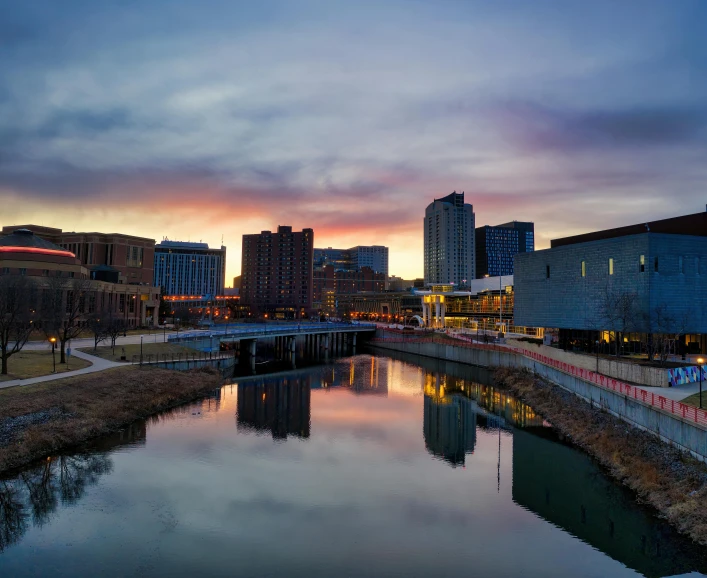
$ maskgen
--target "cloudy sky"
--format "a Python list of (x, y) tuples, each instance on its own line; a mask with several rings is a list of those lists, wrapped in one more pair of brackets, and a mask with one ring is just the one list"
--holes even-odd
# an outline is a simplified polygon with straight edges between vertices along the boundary
[(222, 236), (229, 250), (228, 276), (240, 274), (241, 235), (285, 225), (315, 229), (315, 246), (390, 245), (391, 273), (409, 278), (422, 275), (422, 222), (425, 206), (435, 197), (464, 190), (480, 225), (533, 219), (539, 249), (556, 236), (704, 210), (707, 199), (707, 7), (705, 0), (608, 1), (340, 0), (149, 0), (0, 0), (0, 225), (30, 223), (76, 230), (95, 230), (220, 244)]

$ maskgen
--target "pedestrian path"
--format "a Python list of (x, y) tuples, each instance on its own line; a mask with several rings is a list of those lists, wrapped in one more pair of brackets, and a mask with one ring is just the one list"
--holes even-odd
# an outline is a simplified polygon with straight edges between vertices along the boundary
[(103, 371), (111, 368), (124, 366), (130, 364), (109, 361), (77, 350), (73, 350), (71, 355), (89, 361), (93, 365), (80, 369), (57, 374), (50, 374), (31, 378), (0, 382), (0, 389), (18, 386), (23, 386), (50, 381), (58, 380), (75, 376)]

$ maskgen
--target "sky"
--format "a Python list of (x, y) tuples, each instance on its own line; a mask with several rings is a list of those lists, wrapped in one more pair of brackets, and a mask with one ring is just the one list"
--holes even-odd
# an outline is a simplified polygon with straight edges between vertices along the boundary
[(227, 280), (240, 273), (241, 236), (287, 225), (314, 228), (315, 247), (390, 246), (390, 273), (407, 278), (423, 276), (423, 210), (434, 198), (461, 191), (474, 207), (477, 226), (520, 220), (535, 221), (537, 249), (548, 247), (551, 238), (705, 210), (707, 185), (707, 2), (700, 0), (575, 1), (377, 0), (140, 1), (136, 0), (0, 0), (0, 225), (27, 224), (205, 242), (228, 247)]

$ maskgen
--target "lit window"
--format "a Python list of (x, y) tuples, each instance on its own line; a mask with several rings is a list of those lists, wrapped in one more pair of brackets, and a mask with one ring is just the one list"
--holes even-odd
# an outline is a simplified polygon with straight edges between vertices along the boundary
[(639, 264), (639, 271), (642, 272), (640, 273), (645, 272), (645, 255), (640, 255)]
[(586, 276), (586, 263), (587, 262), (583, 261), (581, 263), (581, 276), (584, 277)]
[(609, 275), (613, 275), (614, 273), (614, 260), (613, 258), (609, 258), (608, 269)]

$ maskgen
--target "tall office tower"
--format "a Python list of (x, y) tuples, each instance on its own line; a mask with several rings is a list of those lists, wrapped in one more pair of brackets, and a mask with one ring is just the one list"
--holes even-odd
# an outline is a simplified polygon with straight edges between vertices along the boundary
[(476, 229), (476, 270), (477, 278), (512, 275), (514, 271), (514, 256), (519, 253), (530, 252), (534, 251), (534, 223), (515, 221), (496, 226), (484, 226)]
[(226, 247), (222, 246), (218, 249), (209, 247), (207, 243), (182, 242), (165, 239), (155, 246), (154, 275), (154, 285), (164, 287), (165, 295), (212, 296), (223, 295), (225, 281)]
[(443, 198), (436, 199), (426, 208), (424, 223), (424, 277), (426, 285), (439, 284), (454, 284), (458, 286), (467, 286), (475, 277), (475, 253), (474, 249), (475, 239), (475, 218), (472, 205), (464, 203), (464, 193), (453, 193)]
[(298, 232), (293, 232), (290, 226), (279, 226), (277, 232), (264, 231), (259, 234), (243, 235), (243, 244), (241, 284), (241, 303), (249, 306), (255, 315), (266, 314), (272, 318), (300, 318), (311, 313), (312, 307), (313, 275), (313, 230), (308, 228)]

